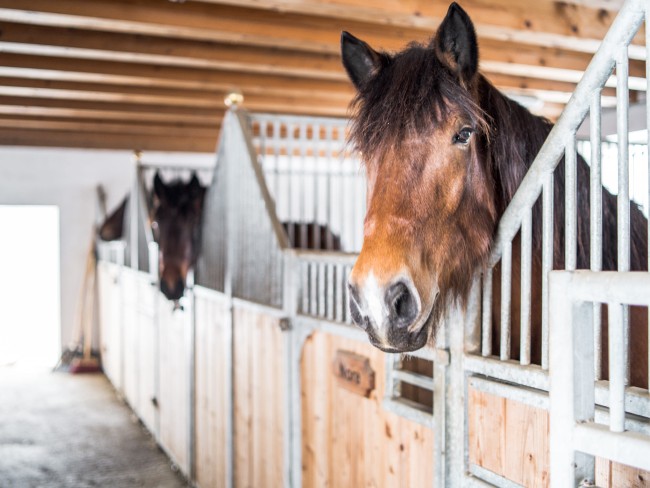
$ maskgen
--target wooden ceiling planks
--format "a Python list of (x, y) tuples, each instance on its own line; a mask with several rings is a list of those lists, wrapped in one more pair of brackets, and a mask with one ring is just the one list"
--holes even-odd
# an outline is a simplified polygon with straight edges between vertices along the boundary
[[(229, 91), (240, 90), (245, 96), (244, 106), (252, 111), (339, 116), (345, 116), (353, 91), (341, 67), (338, 52), (340, 30), (347, 29), (380, 49), (397, 50), (412, 39), (426, 42), (445, 14), (448, 3), (425, 0), (377, 0), (370, 5), (366, 0), (198, 0), (179, 3), (154, 0), (0, 0), (0, 144), (20, 143), (39, 145), (57, 142), (55, 135), (72, 134), (59, 140), (62, 146), (100, 147), (103, 133), (105, 147), (123, 148), (129, 142), (139, 142), (138, 148), (179, 147), (188, 150), (215, 150), (216, 132), (211, 145), (201, 141), (219, 124), (224, 111), (223, 99)], [(498, 87), (514, 95), (538, 100), (536, 112), (556, 119), (621, 4), (621, 0), (585, 0), (521, 2), (510, 0), (468, 0), (461, 2), (475, 21), (480, 40), (481, 69)], [(630, 62), (631, 89), (645, 90), (645, 63), (634, 59)], [(630, 50), (632, 58), (640, 58), (645, 49), (636, 42)], [(613, 101), (614, 89), (604, 89), (604, 106)]]

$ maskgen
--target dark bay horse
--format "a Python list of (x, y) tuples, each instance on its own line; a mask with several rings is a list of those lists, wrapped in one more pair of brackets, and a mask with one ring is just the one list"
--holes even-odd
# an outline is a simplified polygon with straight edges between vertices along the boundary
[[(147, 199), (150, 209), (149, 218), (154, 237), (159, 247), (159, 265), (160, 289), (167, 299), (177, 301), (183, 296), (186, 285), (188, 271), (194, 266), (199, 253), (203, 206), (206, 188), (201, 185), (196, 175), (193, 175), (187, 184), (178, 178), (166, 184), (157, 172), (153, 182), (153, 192)], [(107, 217), (100, 227), (99, 235), (102, 240), (115, 240), (124, 238), (126, 210), (129, 199), (128, 195), (114, 212)]]
[[(454, 2), (429, 45), (413, 44), (395, 55), (373, 50), (369, 45), (344, 31), (341, 40), (343, 64), (358, 92), (351, 106), (353, 114), (350, 138), (361, 154), (367, 173), (367, 209), (362, 250), (349, 278), (351, 315), (356, 323), (366, 331), (372, 344), (387, 352), (409, 352), (433, 342), (442, 316), (451, 304), (466, 304), (473, 277), (486, 266), (499, 221), (552, 127), (550, 122), (534, 115), (502, 94), (478, 71), (478, 47), (473, 24), (463, 9)], [(532, 360), (539, 365), (541, 353), (541, 205), (533, 208), (533, 291)], [(633, 386), (647, 386), (647, 314), (644, 309), (631, 309), (631, 373)], [(582, 157), (578, 160), (578, 268), (589, 268), (589, 169)], [(603, 188), (603, 270), (615, 270), (617, 266), (616, 229), (616, 197)], [(554, 269), (564, 268), (564, 161), (555, 169), (554, 218)], [(636, 205), (631, 205), (631, 270), (647, 270), (647, 221)], [(512, 358), (519, 356), (518, 285), (520, 272), (518, 236), (513, 243)], [(494, 329), (498, 328), (499, 270), (495, 271)]]
[(128, 195), (111, 214), (107, 216), (100, 227), (98, 233), (101, 240), (108, 241), (112, 241), (122, 239), (124, 232), (124, 222), (129, 199)]
[(168, 183), (164, 183), (158, 172), (154, 177), (151, 213), (151, 225), (155, 239), (159, 247), (159, 267), (160, 289), (167, 299), (177, 301), (183, 296), (186, 285), (188, 272), (196, 263), (200, 248), (202, 223), (203, 205), (206, 189), (199, 181), (195, 173), (186, 184), (180, 179), (176, 179)]

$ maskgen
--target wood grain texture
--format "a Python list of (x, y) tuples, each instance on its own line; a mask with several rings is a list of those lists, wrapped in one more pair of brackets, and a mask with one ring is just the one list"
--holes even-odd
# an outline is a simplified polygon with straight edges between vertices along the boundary
[(160, 294), (158, 303), (160, 352), (159, 376), (160, 380), (159, 400), (160, 422), (160, 435), (159, 439), (162, 446), (183, 473), (188, 473), (188, 444), (189, 440), (188, 429), (189, 390), (188, 386), (189, 372), (189, 363), (187, 353), (187, 334), (191, 326), (189, 313), (180, 310), (172, 311), (172, 304)]
[(226, 350), (230, 346), (226, 341), (225, 331), (227, 315), (229, 311), (225, 299), (216, 297), (197, 296), (195, 304), (196, 309), (196, 384), (195, 467), (197, 485), (201, 488), (226, 486), (226, 436), (228, 405)]
[(469, 387), (468, 392), (469, 458), (470, 463), (480, 466), (526, 487), (546, 487), (549, 483), (549, 417), (547, 411), (529, 406), (522, 403), (485, 393)]
[(112, 264), (102, 262), (98, 263), (98, 283), (101, 351), (102, 367), (104, 372), (118, 392), (122, 390), (121, 375), (121, 358), (122, 352), (121, 329), (121, 290), (118, 282), (119, 268)]
[[(369, 345), (352, 340), (317, 332), (308, 339), (303, 351), (302, 369), (303, 487), (310, 487), (409, 487), (430, 486), (433, 478), (433, 433), (430, 429), (402, 418), (383, 409), (382, 402), (384, 392), (385, 354)], [(361, 397), (340, 386), (332, 372), (332, 363), (338, 349), (344, 349), (369, 358), (371, 366), (376, 373), (377, 383), (369, 398)]]
[(278, 487), (283, 485), (284, 395), (284, 361), (285, 353), (282, 334), (279, 324), (279, 320), (249, 309), (237, 308), (233, 311), (235, 383), (234, 387), (235, 429), (235, 486), (243, 488), (251, 488)]
[(648, 472), (600, 458), (596, 458), (596, 485), (602, 488), (616, 488), (620, 487), (631, 488), (643, 488), (650, 487), (650, 472)]

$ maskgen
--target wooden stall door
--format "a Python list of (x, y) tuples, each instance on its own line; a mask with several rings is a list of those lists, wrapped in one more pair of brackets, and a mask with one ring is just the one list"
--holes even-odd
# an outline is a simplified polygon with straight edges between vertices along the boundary
[(284, 361), (286, 356), (278, 318), (245, 308), (236, 308), (233, 313), (234, 343), (235, 444), (235, 486), (239, 488), (274, 488), (283, 486), (284, 391), (286, 387), (283, 376)]
[(189, 373), (188, 338), (191, 333), (191, 315), (189, 310), (179, 310), (173, 311), (172, 303), (160, 295), (158, 301), (160, 353), (159, 374), (160, 379), (159, 398), (160, 434), (159, 438), (160, 444), (183, 473), (188, 473), (189, 417)]
[(123, 289), (123, 343), (124, 347), (123, 366), (124, 370), (123, 375), (124, 380), (123, 391), (125, 397), (130, 406), (137, 412), (139, 408), (139, 362), (138, 358), (139, 352), (138, 302), (137, 291), (137, 272), (129, 269), (124, 269), (122, 274), (121, 281)]
[(197, 290), (195, 304), (196, 335), (195, 340), (196, 346), (195, 403), (195, 467), (196, 483), (199, 488), (226, 487), (226, 435), (229, 393), (227, 389), (227, 353), (230, 346), (226, 332), (229, 309), (225, 296), (217, 292), (205, 290)]
[(151, 276), (141, 273), (138, 277), (138, 300), (137, 315), (139, 336), (138, 338), (139, 346), (137, 362), (139, 370), (138, 381), (138, 415), (150, 432), (157, 436), (157, 410), (154, 400), (156, 396), (156, 386), (155, 382), (157, 365), (156, 361), (157, 357), (156, 353), (157, 349), (155, 329), (156, 325), (155, 303), (157, 296), (157, 288), (151, 284)]
[[(433, 432), (429, 428), (386, 411), (383, 407), (385, 372), (385, 354), (368, 344), (327, 334), (322, 332), (315, 332), (308, 340), (303, 350), (301, 370), (302, 376), (303, 487), (328, 487), (337, 488), (360, 487), (394, 488), (408, 487), (412, 488), (432, 486), (434, 469), (433, 462)], [(337, 351), (348, 351), (368, 358), (375, 373), (376, 387), (367, 398), (342, 387), (333, 375), (333, 364)]]
[(104, 372), (116, 389), (121, 390), (123, 385), (121, 383), (121, 365), (122, 349), (121, 332), (122, 308), (119, 278), (120, 268), (112, 263), (100, 262), (98, 266), (98, 296), (100, 320), (102, 365)]

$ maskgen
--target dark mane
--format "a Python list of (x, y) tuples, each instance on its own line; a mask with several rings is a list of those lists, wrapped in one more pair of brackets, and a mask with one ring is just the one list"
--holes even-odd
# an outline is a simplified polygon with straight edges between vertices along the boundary
[[(553, 125), (547, 119), (534, 115), (518, 103), (506, 97), (479, 73), (474, 87), (463, 87), (436, 57), (433, 49), (413, 42), (403, 51), (393, 56), (380, 52), (381, 68), (371, 82), (361, 86), (351, 105), (352, 117), (350, 139), (357, 150), (364, 154), (364, 159), (394, 148), (409, 137), (426, 138), (448, 117), (460, 114), (471, 120), (479, 136), (478, 157), (487, 177), (483, 183), (492, 187), (496, 217), (491, 219), (483, 202), (468, 194), (465, 199), (472, 221), (454, 223), (467, 235), (466, 242), (458, 243), (451, 264), (454, 268), (452, 281), (441, 288), (441, 293), (451, 299), (466, 299), (474, 269), (485, 264), (499, 219), (512, 199)], [(589, 268), (589, 202), (589, 166), (578, 154), (578, 268)], [(554, 269), (564, 268), (564, 158), (554, 173)], [(616, 234), (616, 198), (603, 187), (603, 269), (616, 269), (617, 257)], [(644, 251), (647, 245), (647, 222), (636, 204), (631, 204), (631, 231), (632, 235), (631, 266), (633, 270), (647, 269), (647, 258)], [(534, 259), (541, 260), (542, 211), (541, 197), (533, 209), (533, 245)], [(490, 229), (491, 235), (481, 236), (481, 230)]]
[(487, 130), (488, 124), (485, 113), (475, 102), (468, 91), (458, 89), (458, 83), (436, 57), (431, 49), (417, 43), (411, 43), (407, 49), (391, 57), (381, 52), (382, 68), (372, 82), (360, 89), (351, 104), (352, 118), (350, 139), (354, 144), (356, 149), (365, 154), (382, 151), (404, 139), (406, 135), (425, 137), (432, 127), (438, 125), (454, 111), (459, 111), (471, 120), (477, 129)]

